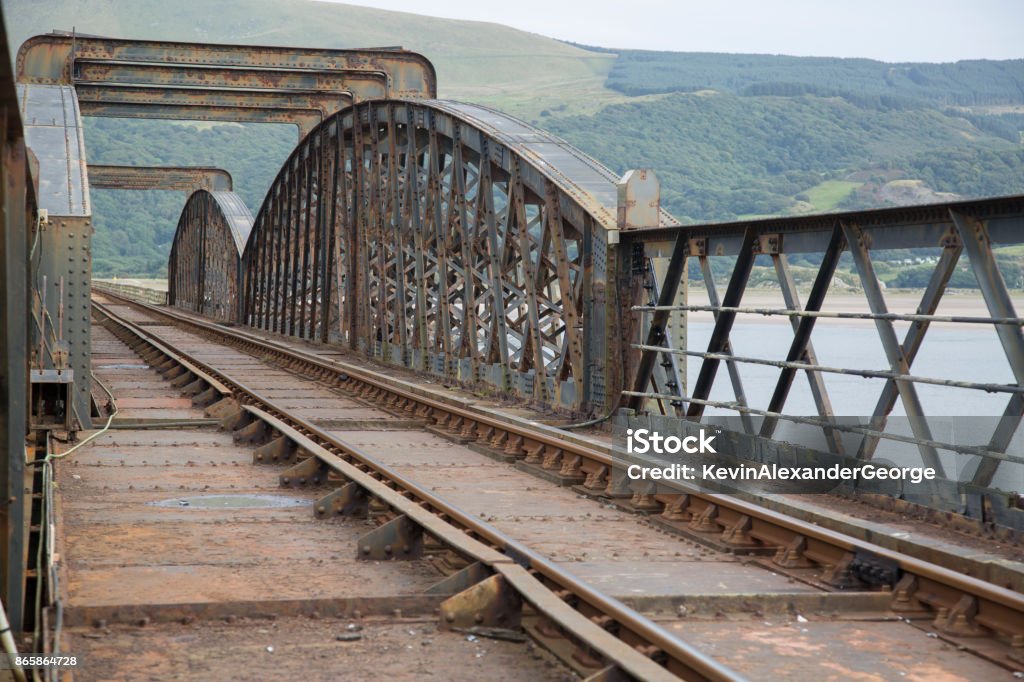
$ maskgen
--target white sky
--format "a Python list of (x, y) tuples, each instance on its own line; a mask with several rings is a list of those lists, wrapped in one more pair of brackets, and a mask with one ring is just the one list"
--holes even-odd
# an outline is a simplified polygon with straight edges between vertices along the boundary
[(887, 61), (951, 61), (974, 58), (1004, 59), (1024, 57), (1024, 0), (589, 0), (432, 0), (348, 0), (351, 4), (444, 17), (494, 22), (555, 38), (606, 47), (683, 51), (735, 52), (872, 58)]

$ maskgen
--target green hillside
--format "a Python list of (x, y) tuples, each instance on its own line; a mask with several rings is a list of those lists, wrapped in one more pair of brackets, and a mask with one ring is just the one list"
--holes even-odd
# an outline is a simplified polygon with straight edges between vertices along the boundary
[(540, 107), (547, 100), (557, 105), (568, 96), (586, 102), (593, 98), (612, 100), (622, 98), (602, 85), (615, 59), (614, 55), (599, 53), (497, 24), (437, 18), (313, 0), (175, 0), (3, 0), (5, 14), (14, 47), (32, 35), (48, 32), (54, 28), (98, 35), (178, 41), (339, 48), (401, 46), (424, 54), (436, 65), (440, 96), (506, 106), (513, 109), (526, 100)]
[[(54, 28), (121, 37), (256, 44), (332, 47), (402, 46), (424, 53), (437, 66), (440, 96), (489, 104), (556, 132), (619, 172), (632, 167), (654, 167), (662, 178), (665, 206), (687, 223), (1024, 192), (1024, 60), (959, 62), (955, 64), (887, 64), (870, 60), (646, 51), (585, 48), (494, 24), (443, 19), (309, 0), (183, 0), (173, 3), (144, 0), (4, 0), (5, 18), (14, 43)], [(171, 122), (87, 119), (87, 153), (93, 163), (210, 164), (225, 167), (234, 175), (237, 190), (255, 213), (266, 189), (295, 140), (294, 129), (278, 126), (222, 124), (198, 126)], [(176, 193), (93, 191), (96, 233), (94, 261), (98, 275), (154, 275), (162, 268), (184, 197)], [(913, 272), (899, 281), (910, 286)], [(899, 271), (886, 274), (895, 284)]]
[[(769, 55), (662, 52), (629, 50), (620, 51), (607, 80), (608, 87), (630, 95), (696, 91), (710, 89), (742, 95), (797, 95), (838, 96), (847, 95), (873, 105), (910, 106), (915, 103), (964, 106), (1024, 104), (1024, 83), (1020, 80), (1024, 69), (1024, 60), (993, 61), (971, 60), (941, 64), (917, 63), (886, 63), (873, 60)], [(599, 48), (589, 48), (599, 54), (606, 51)]]
[[(126, 121), (102, 118), (87, 118), (86, 125), (87, 150), (90, 162), (102, 164), (145, 165), (220, 165), (232, 174), (235, 190), (254, 214), (258, 210), (267, 188), (297, 141), (295, 127), (288, 125), (193, 125), (162, 121)], [(187, 197), (185, 192), (95, 190), (91, 191), (96, 228), (93, 249), (93, 268), (98, 275), (143, 275), (164, 272), (178, 217)]]
[(929, 185), (917, 192), (925, 201), (942, 191), (971, 197), (1024, 192), (1024, 146), (980, 130), (968, 120), (929, 108), (883, 110), (858, 107), (841, 98), (801, 97), (746, 97), (706, 91), (700, 94), (672, 94), (653, 101), (610, 105), (595, 115), (546, 119), (545, 126), (619, 171), (644, 166), (656, 169), (662, 182), (662, 196), (667, 208), (683, 221), (694, 222), (735, 219), (741, 216), (870, 207), (886, 203), (885, 196), (913, 193), (905, 178), (926, 178)]

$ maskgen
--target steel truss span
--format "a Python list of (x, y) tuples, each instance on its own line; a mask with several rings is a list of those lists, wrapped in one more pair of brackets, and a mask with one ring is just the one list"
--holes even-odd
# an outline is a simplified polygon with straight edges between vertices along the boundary
[(242, 250), (252, 228), (253, 219), (249, 210), (234, 192), (198, 190), (191, 195), (182, 212), (172, 244), (168, 268), (168, 303), (224, 321), (236, 321), (240, 309), (239, 284), (241, 277)]
[(244, 324), (303, 338), (343, 344), (388, 362), (553, 406), (583, 409), (604, 404), (605, 365), (606, 255), (607, 233), (615, 229), (616, 181), (613, 173), (561, 140), (517, 120), (479, 106), (442, 101), (389, 101), (365, 102), (340, 112), (306, 136), (284, 165), (263, 202), (244, 252)]

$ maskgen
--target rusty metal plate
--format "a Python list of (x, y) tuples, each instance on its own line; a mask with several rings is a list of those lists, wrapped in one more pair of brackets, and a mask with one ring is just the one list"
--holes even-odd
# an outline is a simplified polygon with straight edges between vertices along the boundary
[(500, 679), (509, 682), (529, 682), (566, 679), (567, 672), (524, 644), (483, 638), (438, 630), (433, 623), (420, 620), (393, 621), (280, 618), (273, 620), (240, 620), (234, 623), (159, 624), (146, 627), (113, 626), (104, 630), (78, 629), (72, 632), (66, 649), (81, 654), (87, 662), (85, 669), (75, 669), (76, 682), (126, 680), (238, 679), (242, 670), (246, 679), (382, 679), (405, 680), (423, 679), (472, 680)]
[(809, 620), (805, 623), (779, 619), (745, 622), (682, 622), (662, 625), (682, 636), (706, 653), (729, 661), (732, 668), (754, 680), (791, 680), (801, 682), (845, 682), (849, 680), (903, 680), (963, 682), (1011, 679), (1010, 673), (1000, 667), (957, 651), (955, 647), (902, 622), (872, 622), (858, 623)]
[[(252, 457), (249, 451), (234, 446), (228, 433), (111, 431), (85, 449), (80, 460), (62, 463), (58, 477), (61, 494), (63, 544), (71, 606), (168, 603), (403, 594), (414, 593), (437, 581), (437, 574), (416, 562), (392, 564), (383, 572), (373, 562), (355, 562), (355, 542), (369, 528), (362, 522), (340, 520), (324, 522), (314, 520), (311, 504), (322, 491), (288, 491), (286, 496), (304, 505), (273, 508), (200, 508), (166, 503), (194, 497), (197, 491), (207, 495), (281, 494), (273, 469), (237, 464)], [(177, 447), (125, 443), (150, 441), (154, 438), (179, 441)], [(297, 566), (313, 568), (296, 577)]]

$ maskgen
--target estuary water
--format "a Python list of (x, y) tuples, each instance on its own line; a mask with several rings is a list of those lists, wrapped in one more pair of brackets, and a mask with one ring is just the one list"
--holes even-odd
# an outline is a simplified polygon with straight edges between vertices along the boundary
[[(993, 325), (932, 323), (912, 365), (910, 374), (933, 378), (999, 384), (1017, 383)], [(987, 446), (1005, 410), (1011, 394), (916, 383), (916, 389), (934, 440), (962, 445)], [(889, 366), (874, 322), (821, 319), (815, 325), (812, 340), (819, 364), (836, 367), (888, 371)], [(739, 314), (730, 335), (734, 355), (784, 361), (794, 334), (788, 318)], [(866, 424), (875, 409), (886, 380), (822, 373), (835, 416), (845, 423)], [(780, 373), (777, 367), (737, 363), (749, 407), (766, 410)], [(797, 373), (783, 412), (792, 415), (817, 417), (818, 412), (804, 371)], [(705, 351), (714, 326), (710, 313), (691, 313), (687, 326), (687, 349)], [(921, 454), (916, 446), (883, 440), (875, 456), (904, 466), (921, 466)], [(825, 443), (820, 429), (786, 423), (780, 425), (775, 438), (823, 448)], [(979, 457), (940, 451), (942, 461), (950, 478), (969, 478), (978, 464)], [(1004, 462), (994, 483), (1004, 489), (1024, 491), (1024, 465)], [(980, 299), (963, 297), (939, 309), (938, 315), (988, 315)], [(724, 362), (719, 367), (710, 400), (729, 402), (736, 400)], [(901, 400), (896, 401), (886, 432), (914, 435)], [(777, 293), (765, 292), (741, 303), (746, 307), (783, 307)], [(702, 363), (701, 358), (687, 357), (687, 386), (692, 392)], [(866, 311), (853, 297), (837, 301), (824, 309)], [(1024, 459), (1024, 424), (1006, 452)], [(916, 297), (907, 296), (902, 305), (896, 296), (891, 312), (914, 312)], [(734, 411), (708, 407), (706, 416), (733, 416), (731, 428), (739, 426)], [(844, 435), (847, 451), (856, 451), (860, 436)], [(910, 323), (895, 323), (896, 337), (902, 342)], [(703, 305), (700, 296), (690, 296), (692, 305)]]

